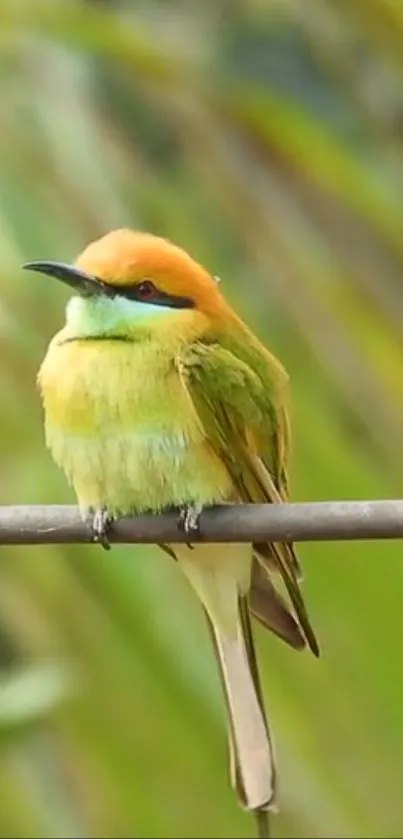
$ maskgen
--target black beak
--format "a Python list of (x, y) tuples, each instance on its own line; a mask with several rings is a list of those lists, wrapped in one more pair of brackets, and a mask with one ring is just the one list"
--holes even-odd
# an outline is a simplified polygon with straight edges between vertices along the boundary
[(48, 261), (36, 260), (24, 264), (22, 268), (42, 273), (56, 278), (69, 285), (77, 292), (83, 296), (99, 295), (105, 293), (107, 288), (106, 285), (93, 276), (89, 275), (70, 265), (54, 261)]

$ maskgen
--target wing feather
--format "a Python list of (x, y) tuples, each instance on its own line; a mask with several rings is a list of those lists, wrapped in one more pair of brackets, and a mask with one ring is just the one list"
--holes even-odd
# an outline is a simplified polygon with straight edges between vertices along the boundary
[[(276, 360), (259, 345), (251, 346), (241, 342), (230, 348), (218, 343), (195, 343), (185, 348), (176, 361), (178, 371), (198, 414), (207, 439), (230, 473), (234, 490), (232, 500), (247, 503), (284, 503), (288, 497), (288, 480), (287, 473), (290, 439), (285, 387), (286, 375)], [(274, 570), (280, 572), (304, 637), (315, 655), (319, 654), (318, 646), (299, 587), (300, 569), (292, 544), (284, 543), (254, 544), (255, 561), (252, 576), (251, 607), (258, 618), (273, 630), (273, 591), (263, 586), (256, 562), (263, 566), (266, 574)], [(295, 628), (283, 632), (284, 639), (296, 646), (301, 646), (301, 639), (295, 639)], [(267, 603), (268, 614), (264, 620), (264, 603)]]

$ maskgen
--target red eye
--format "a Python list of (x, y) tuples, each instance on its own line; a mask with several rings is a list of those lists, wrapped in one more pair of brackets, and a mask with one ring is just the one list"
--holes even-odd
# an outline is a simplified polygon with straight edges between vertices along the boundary
[(143, 280), (137, 287), (137, 294), (139, 299), (144, 300), (148, 300), (153, 298), (157, 294), (157, 290), (154, 284), (149, 280)]

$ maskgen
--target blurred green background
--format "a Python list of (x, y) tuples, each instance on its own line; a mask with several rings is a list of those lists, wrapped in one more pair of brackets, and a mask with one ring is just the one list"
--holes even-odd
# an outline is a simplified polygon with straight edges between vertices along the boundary
[[(88, 241), (117, 226), (139, 227), (172, 238), (222, 278), (222, 290), (288, 368), (292, 379), (294, 446), (292, 473), (292, 500), (353, 499), (402, 495), (403, 411), (402, 339), (403, 323), (403, 3), (399, 0), (191, 0), (132, 2), (53, 0), (0, 0), (0, 283), (0, 503), (73, 503), (74, 497), (44, 449), (41, 408), (34, 381), (49, 338), (62, 325), (66, 291), (52, 280), (19, 271), (23, 260), (41, 258), (73, 259)], [(203, 618), (190, 590), (169, 558), (153, 548), (115, 547), (109, 556), (95, 547), (1, 548), (0, 577), (0, 837), (253, 837), (254, 821), (240, 811), (227, 782), (226, 732), (222, 696)], [(275, 836), (316, 837), (398, 837), (403, 835), (403, 682), (402, 635), (403, 550), (400, 543), (306, 544), (299, 549), (305, 571), (304, 593), (324, 651), (321, 661), (294, 652), (256, 628), (265, 691), (274, 726), (280, 770), (280, 813), (275, 821)]]

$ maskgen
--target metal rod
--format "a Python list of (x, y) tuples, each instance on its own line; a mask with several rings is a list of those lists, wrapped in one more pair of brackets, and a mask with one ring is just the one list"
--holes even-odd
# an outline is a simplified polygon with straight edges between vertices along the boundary
[[(403, 538), (403, 499), (393, 500), (342, 501), (264, 505), (238, 505), (217, 507), (203, 512), (200, 519), (200, 533), (192, 541), (218, 542), (315, 541)], [(71, 506), (0, 506), (0, 544), (47, 544), (92, 542), (91, 526), (82, 520), (78, 508)], [(122, 543), (173, 543), (189, 540), (177, 527), (177, 513), (171, 512), (158, 515), (144, 515), (122, 519), (113, 524), (109, 537), (111, 542)]]

